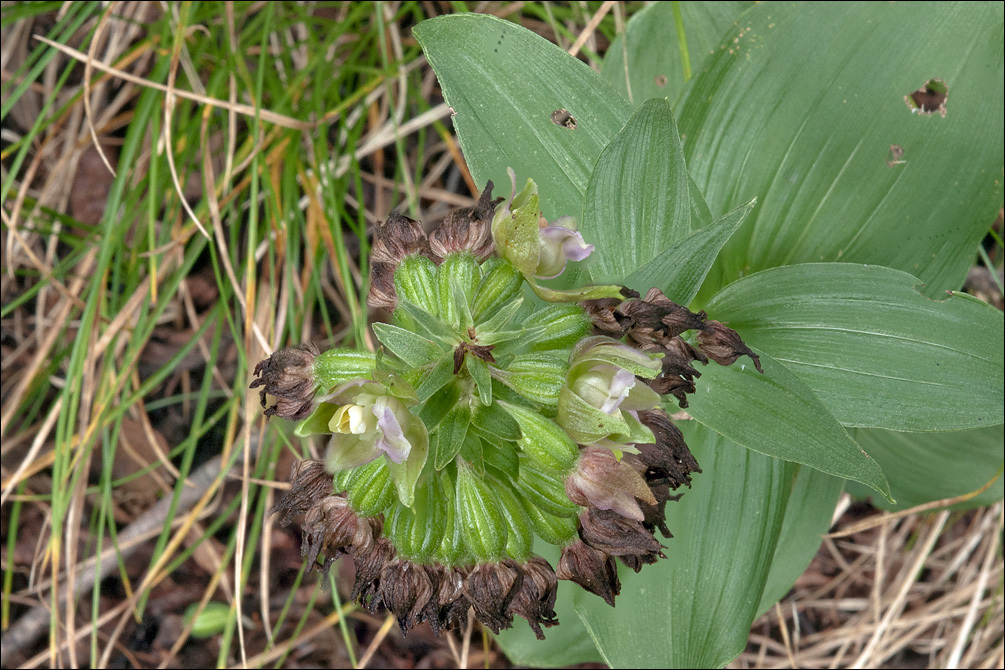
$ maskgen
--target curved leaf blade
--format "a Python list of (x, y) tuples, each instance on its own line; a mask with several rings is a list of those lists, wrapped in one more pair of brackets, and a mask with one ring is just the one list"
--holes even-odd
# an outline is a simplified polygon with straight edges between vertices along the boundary
[[(612, 667), (697, 668), (723, 666), (744, 649), (780, 534), (795, 465), (747, 450), (693, 421), (678, 423), (704, 471), (679, 502), (667, 504), (667, 524), (676, 537), (666, 541), (666, 559), (647, 566), (639, 575), (621, 569), (622, 589), (614, 609), (596, 598), (578, 600), (576, 609), (604, 657)], [(625, 625), (625, 612), (631, 613), (631, 625)]]
[(590, 259), (591, 274), (596, 281), (619, 281), (655, 257), (659, 252), (691, 233), (688, 177), (676, 122), (667, 99), (654, 99), (646, 102), (631, 118), (601, 154), (587, 188), (580, 231), (596, 248)]
[[(897, 473), (897, 477), (891, 480), (891, 490), (897, 502), (892, 504), (882, 499), (875, 499), (873, 504), (884, 509), (905, 509), (930, 502), (964, 495), (979, 490), (1001, 471), (1003, 460), (1003, 434), (1001, 425), (962, 431), (925, 433), (907, 433), (876, 429), (853, 429), (852, 433), (886, 471)], [(973, 507), (990, 505), (1003, 498), (1003, 477), (999, 474), (997, 481), (987, 490), (966, 502), (958, 503), (957, 507), (968, 509)], [(874, 498), (869, 490), (851, 481), (847, 487), (850, 494), (861, 499)]]
[(692, 72), (697, 72), (706, 57), (718, 47), (723, 34), (753, 2), (656, 2), (635, 13), (626, 24), (624, 33), (615, 38), (608, 49), (601, 72), (626, 99), (638, 106), (649, 98), (664, 97), (675, 102), (686, 82), (683, 69), (681, 47), (676, 28), (673, 5), (679, 5)]
[(1003, 382), (1005, 375), (1005, 340), (1002, 312), (971, 297), (959, 293), (938, 302), (919, 294), (915, 277), (891, 268), (824, 262), (775, 268), (743, 278), (721, 290), (706, 308), (741, 332), (746, 342), (768, 353), (807, 383), (843, 425), (919, 431), (953, 430), (999, 424), (1005, 421)]
[[(632, 114), (632, 107), (596, 72), (552, 43), (509, 21), (481, 14), (457, 14), (426, 20), (412, 30), (441, 84), (445, 100), (454, 110), (453, 122), (470, 171), (479, 185), (490, 179), (498, 185), (509, 183), (505, 168), (512, 167), (521, 180), (532, 176), (540, 188), (542, 210), (548, 218), (580, 214), (586, 187), (598, 155)], [(575, 130), (551, 121), (551, 113), (564, 108), (577, 121)]]
[[(829, 529), (834, 512), (846, 481), (809, 467), (800, 467), (795, 477), (787, 504), (781, 531), (757, 611), (758, 617), (788, 593), (797, 580), (805, 571), (816, 554), (822, 542), (823, 536)], [(860, 485), (863, 490), (872, 491)]]
[(745, 447), (760, 453), (803, 464), (833, 475), (858, 481), (889, 497), (890, 487), (883, 472), (878, 465), (850, 436), (804, 382), (780, 363), (758, 350), (764, 373), (759, 373), (744, 358), (729, 366), (711, 364), (703, 368), (697, 392), (689, 397), (688, 413), (702, 424)]
[(626, 286), (645, 294), (648, 289), (655, 286), (661, 288), (666, 296), (680, 304), (687, 306), (695, 296), (723, 246), (744, 221), (756, 202), (752, 201), (727, 214), (711, 224), (697, 230), (662, 252), (630, 275), (625, 281)]

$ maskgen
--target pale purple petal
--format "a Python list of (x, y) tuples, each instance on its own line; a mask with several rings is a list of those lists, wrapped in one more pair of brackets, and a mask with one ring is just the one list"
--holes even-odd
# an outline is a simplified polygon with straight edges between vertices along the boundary
[(394, 463), (402, 463), (408, 456), (412, 446), (405, 436), (397, 417), (389, 405), (385, 397), (380, 397), (372, 407), (372, 411), (378, 420), (378, 427), (382, 434), (376, 443), (376, 447), (385, 452)]
[(580, 233), (560, 226), (551, 226), (541, 229), (541, 260), (534, 276), (544, 279), (556, 277), (563, 272), (568, 261), (581, 261), (588, 257), (595, 249), (593, 245), (586, 244)]
[(607, 414), (611, 414), (618, 409), (636, 383), (636, 377), (630, 372), (623, 369), (618, 369), (611, 380), (609, 388), (608, 399), (598, 408)]

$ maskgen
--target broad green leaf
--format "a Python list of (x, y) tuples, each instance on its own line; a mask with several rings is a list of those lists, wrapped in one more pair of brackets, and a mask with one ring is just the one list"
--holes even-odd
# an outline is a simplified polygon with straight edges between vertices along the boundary
[[(803, 466), (798, 469), (787, 504), (781, 531), (757, 612), (758, 617), (788, 593), (799, 576), (803, 574), (820, 547), (823, 535), (828, 531), (837, 503), (846, 480)], [(873, 492), (862, 485), (863, 490)]]
[[(897, 502), (894, 506), (883, 499), (875, 499), (874, 504), (885, 509), (903, 509), (933, 501), (964, 495), (978, 490), (998, 474), (998, 479), (988, 490), (957, 506), (964, 508), (989, 505), (1003, 498), (1003, 478), (1001, 474), (1003, 459), (1003, 431), (1000, 425), (970, 430), (927, 433), (907, 433), (876, 429), (855, 429), (851, 432), (859, 442), (887, 472), (897, 472), (897, 477), (891, 479), (891, 490)], [(863, 499), (871, 496), (871, 492), (851, 481), (847, 488), (853, 496)]]
[(591, 276), (598, 281), (619, 281), (654, 258), (663, 250), (681, 240), (691, 232), (688, 178), (676, 122), (666, 99), (654, 99), (646, 102), (604, 150), (589, 181), (580, 231), (596, 248), (590, 259)]
[(444, 354), (445, 349), (427, 338), (391, 324), (383, 323), (374, 323), (373, 328), (378, 340), (408, 365), (414, 367), (420, 367), (433, 362)]
[(658, 287), (672, 300), (683, 305), (689, 304), (698, 291), (721, 248), (743, 222), (755, 204), (751, 201), (727, 214), (711, 224), (697, 230), (665, 250), (643, 266), (632, 273), (625, 281), (625, 285), (645, 295), (649, 288)]
[[(633, 113), (630, 104), (593, 70), (549, 41), (509, 21), (481, 14), (458, 14), (426, 20), (412, 30), (439, 80), (446, 101), (456, 113), (451, 117), (469, 168), (479, 186), (491, 178), (496, 184), (509, 184), (506, 167), (512, 167), (520, 179), (533, 178), (540, 188), (541, 208), (547, 218), (579, 214), (589, 178), (600, 152)], [(565, 108), (577, 122), (573, 130), (550, 120), (553, 112)]]
[(639, 575), (621, 569), (622, 590), (613, 609), (597, 598), (579, 600), (576, 608), (607, 663), (614, 667), (693, 668), (722, 667), (744, 649), (758, 606), (781, 528), (795, 466), (745, 449), (692, 421), (678, 423), (703, 470), (679, 502), (667, 504), (667, 524), (675, 537), (665, 541), (667, 559), (644, 567)]
[(618, 35), (607, 50), (602, 69), (603, 76), (633, 104), (640, 105), (649, 98), (664, 97), (674, 102), (683, 90), (685, 82), (682, 51), (673, 6), (678, 4), (685, 37), (691, 72), (696, 74), (706, 57), (718, 47), (723, 34), (753, 2), (654, 2), (633, 15), (626, 24), (624, 33)]
[(691, 208), (691, 225), (693, 230), (697, 230), (711, 223), (713, 219), (707, 203), (703, 195), (697, 185), (689, 173), (688, 178), (688, 185)]
[(886, 496), (890, 495), (889, 485), (883, 472), (874, 460), (855, 442), (805, 383), (781, 364), (758, 350), (764, 374), (758, 372), (745, 356), (729, 367), (711, 363), (701, 369), (702, 376), (697, 383), (697, 392), (689, 397), (688, 413), (704, 425), (741, 445), (760, 453), (803, 464), (833, 475), (862, 482)]
[(924, 431), (963, 429), (1003, 423), (1005, 363), (1005, 341), (1002, 312), (965, 294), (955, 294), (937, 302), (918, 293), (916, 277), (885, 267), (832, 263), (797, 265), (771, 269), (741, 279), (722, 290), (706, 305), (709, 312), (738, 331), (748, 344), (763, 350), (807, 383), (843, 425)]
[[(976, 247), (1002, 204), (1003, 126), (1003, 5), (999, 3), (840, 3), (759, 4), (746, 11), (692, 80), (677, 107), (688, 167), (714, 213), (725, 212), (755, 196), (759, 199), (750, 221), (727, 243), (700, 299), (749, 272), (794, 263), (832, 261), (878, 264), (898, 268), (921, 278), (929, 297), (961, 286)], [(934, 77), (948, 84), (947, 116), (914, 114), (904, 99)], [(891, 156), (891, 145), (903, 151), (902, 157)]]
[[(601, 662), (602, 658), (593, 643), (582, 622), (573, 610), (576, 600), (596, 598), (570, 582), (564, 581), (559, 583), (557, 599), (554, 608), (559, 617), (560, 625), (544, 629), (545, 640), (538, 640), (529, 626), (517, 621), (512, 628), (503, 630), (494, 638), (513, 665), (547, 668), (561, 667), (590, 662)], [(533, 548), (535, 553), (545, 558), (553, 566), (557, 565), (560, 555), (558, 547), (536, 540)]]

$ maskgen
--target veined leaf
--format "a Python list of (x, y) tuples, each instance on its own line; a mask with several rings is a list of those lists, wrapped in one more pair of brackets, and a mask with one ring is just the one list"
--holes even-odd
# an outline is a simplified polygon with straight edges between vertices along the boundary
[(604, 150), (589, 181), (580, 231), (596, 248), (590, 259), (591, 276), (597, 281), (618, 282), (691, 233), (688, 178), (676, 122), (666, 99), (652, 99), (644, 104)]
[(704, 367), (695, 393), (689, 397), (688, 413), (700, 422), (739, 444), (760, 453), (807, 465), (827, 473), (862, 482), (889, 498), (891, 490), (883, 472), (878, 465), (848, 434), (807, 385), (780, 363), (758, 350), (764, 373), (758, 373), (745, 357), (730, 366), (711, 364)]
[[(686, 668), (695, 667), (722, 667), (744, 649), (780, 535), (795, 465), (746, 450), (693, 421), (678, 423), (704, 472), (696, 476), (693, 489), (686, 490), (680, 501), (667, 503), (667, 525), (675, 536), (665, 542), (667, 559), (648, 566), (638, 575), (621, 569), (622, 590), (613, 609), (596, 597), (578, 599), (576, 609), (608, 664), (614, 667)], [(625, 612), (631, 613), (631, 625), (625, 625)]]
[(734, 282), (715, 296), (705, 309), (737, 330), (749, 345), (759, 347), (802, 379), (843, 425), (922, 431), (970, 428), (999, 424), (1004, 420), (1005, 341), (1002, 312), (963, 293), (936, 302), (918, 293), (916, 277), (885, 267), (831, 263), (798, 265), (766, 270)]
[[(580, 213), (584, 193), (598, 155), (633, 113), (630, 104), (596, 72), (552, 43), (509, 21), (481, 14), (457, 14), (428, 20), (412, 29), (441, 83), (444, 98), (456, 113), (452, 118), (466, 160), (478, 185), (490, 179), (497, 184), (508, 184), (507, 167), (513, 168), (519, 179), (533, 178), (539, 187), (541, 208), (548, 219)], [(552, 112), (565, 109), (576, 122), (575, 130), (552, 121)]]
[[(1001, 169), (1005, 155), (1003, 12), (1002, 3), (761, 3), (745, 11), (690, 83), (676, 108), (689, 170), (715, 213), (725, 212), (754, 197), (759, 199), (750, 221), (726, 245), (700, 299), (741, 276), (770, 267), (808, 262), (836, 261), (887, 265), (919, 276), (929, 297), (961, 287), (976, 247), (1002, 204)], [(949, 89), (945, 115), (916, 113), (905, 100), (932, 79), (941, 79)]]
[(728, 213), (713, 223), (695, 231), (661, 252), (650, 261), (632, 273), (625, 281), (625, 285), (644, 294), (651, 287), (661, 288), (666, 296), (682, 305), (688, 305), (697, 293), (721, 248), (744, 221), (754, 205), (752, 201)]

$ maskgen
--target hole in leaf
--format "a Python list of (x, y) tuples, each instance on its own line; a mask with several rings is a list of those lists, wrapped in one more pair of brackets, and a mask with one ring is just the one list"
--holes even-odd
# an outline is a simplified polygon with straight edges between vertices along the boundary
[(556, 110), (551, 113), (551, 121), (557, 125), (570, 129), (577, 129), (577, 121), (566, 109), (562, 108)]
[(905, 102), (912, 113), (927, 115), (938, 113), (941, 117), (946, 118), (946, 104), (948, 97), (948, 86), (942, 79), (934, 78), (928, 81), (919, 89), (904, 97)]
[(657, 87), (661, 88), (666, 86), (668, 82), (668, 77), (662, 74), (660, 74), (655, 76), (654, 81)]
[(897, 165), (907, 163), (903, 160), (904, 150), (900, 145), (892, 144), (890, 147), (888, 158), (886, 162), (889, 168)]

